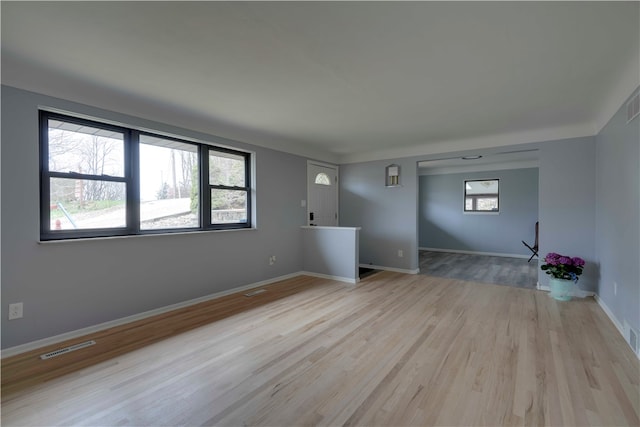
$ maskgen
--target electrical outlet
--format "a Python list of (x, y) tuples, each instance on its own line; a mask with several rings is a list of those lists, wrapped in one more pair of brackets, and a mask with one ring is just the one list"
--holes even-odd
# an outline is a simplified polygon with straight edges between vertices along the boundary
[(615, 282), (613, 283), (614, 287), (613, 285), (614, 291), (614, 296), (618, 295), (617, 294), (617, 282)]
[(397, 252), (398, 257), (402, 258), (404, 256), (403, 251), (404, 250), (399, 249)]
[(275, 255), (273, 255), (269, 257), (269, 265), (274, 265), (276, 263), (276, 259), (277, 260)]
[(19, 303), (9, 304), (9, 312), (8, 319), (11, 320), (18, 319), (23, 317), (23, 303)]

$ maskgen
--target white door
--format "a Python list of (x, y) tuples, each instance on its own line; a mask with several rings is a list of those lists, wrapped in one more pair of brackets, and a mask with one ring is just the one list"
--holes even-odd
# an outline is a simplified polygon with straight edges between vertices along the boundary
[(338, 226), (338, 196), (337, 167), (333, 166), (308, 162), (308, 195), (307, 224), (313, 226)]

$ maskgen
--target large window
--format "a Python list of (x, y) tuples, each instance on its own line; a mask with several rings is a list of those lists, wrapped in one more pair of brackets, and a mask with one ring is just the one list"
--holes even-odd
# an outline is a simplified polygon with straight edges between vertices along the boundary
[(499, 179), (491, 179), (489, 180), (465, 180), (464, 201), (464, 212), (499, 212)]
[(175, 140), (144, 134), (139, 137), (139, 156), (140, 192), (139, 196), (140, 218), (140, 230), (156, 230), (178, 228), (200, 228), (199, 199), (200, 195), (199, 186), (199, 175), (198, 148), (196, 144), (181, 142)]
[(250, 153), (202, 144), (48, 112), (41, 112), (41, 240), (47, 240), (173, 232), (180, 231), (246, 228), (251, 227)]

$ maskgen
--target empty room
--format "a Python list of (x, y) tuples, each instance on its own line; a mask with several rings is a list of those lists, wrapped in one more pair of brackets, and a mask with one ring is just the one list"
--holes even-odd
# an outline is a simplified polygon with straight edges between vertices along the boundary
[(78, 2), (1, 1), (1, 423), (7, 426), (304, 425), (441, 426), (640, 426), (640, 2), (322, 2), (172, 2)]

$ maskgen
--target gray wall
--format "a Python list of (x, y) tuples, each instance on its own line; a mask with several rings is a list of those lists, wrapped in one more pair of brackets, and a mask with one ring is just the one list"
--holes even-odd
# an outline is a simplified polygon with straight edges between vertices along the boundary
[[(2, 305), (24, 301), (25, 318), (9, 322), (2, 316), (2, 344), (4, 348), (302, 270), (300, 226), (305, 224), (305, 212), (299, 201), (306, 198), (306, 159), (270, 150), (3, 86), (2, 91)], [(256, 152), (257, 194), (257, 230), (166, 235), (39, 244), (38, 106), (46, 106), (250, 150)], [(639, 170), (639, 119), (626, 126), (623, 112), (619, 112), (598, 136), (540, 143), (539, 191), (540, 255), (553, 251), (584, 257), (588, 265), (580, 282), (581, 288), (597, 291), (619, 321), (627, 321), (638, 330), (640, 210)], [(341, 225), (360, 227), (360, 262), (408, 270), (418, 269), (418, 183), (416, 158), (341, 165), (340, 210)], [(402, 167), (402, 187), (384, 188), (384, 168), (392, 162)], [(548, 276), (539, 271), (540, 284), (548, 284)], [(268, 256), (277, 255), (278, 263), (268, 266)], [(613, 281), (618, 283), (617, 296), (613, 295)], [(531, 240), (532, 232), (525, 232), (524, 240)], [(397, 249), (404, 250), (404, 258), (397, 257)]]
[[(341, 165), (340, 214), (342, 226), (362, 226), (360, 237), (360, 262), (396, 268), (413, 270), (418, 268), (418, 191), (417, 162), (424, 158), (415, 157), (383, 161)], [(595, 254), (595, 136), (544, 142), (529, 146), (539, 148), (538, 209), (538, 218), (540, 222), (540, 254), (543, 258), (548, 251), (583, 257), (588, 262), (579, 284), (582, 289), (596, 291), (599, 271)], [(401, 164), (402, 168), (402, 188), (384, 188), (384, 167), (391, 163)], [(539, 269), (539, 282), (543, 285), (548, 285), (548, 276)], [(534, 228), (530, 228), (523, 239), (513, 239), (531, 241)], [(404, 249), (405, 258), (397, 258), (397, 249)]]
[[(1, 280), (3, 313), (9, 303), (24, 302), (24, 318), (10, 321), (2, 315), (2, 349), (13, 346), (271, 278), (300, 271), (302, 267), (300, 226), (305, 224), (305, 208), (300, 207), (302, 199), (306, 199), (306, 159), (300, 157), (195, 132), (3, 86), (2, 91), (2, 233), (1, 240), (2, 262)], [(252, 230), (163, 235), (39, 244), (38, 106), (46, 106), (173, 134), (254, 151), (256, 160), (257, 230)], [(277, 255), (277, 264), (269, 266), (268, 255)]]
[[(600, 281), (597, 290), (599, 295), (621, 324), (626, 320), (636, 331), (640, 330), (640, 164), (640, 116), (626, 124), (626, 107), (623, 105), (596, 138), (596, 256), (600, 266)], [(617, 282), (617, 294), (614, 294), (614, 282)]]
[[(340, 165), (340, 226), (362, 227), (360, 234), (360, 263), (407, 270), (414, 270), (418, 268), (417, 189), (417, 164), (415, 159), (393, 159), (395, 160)], [(401, 186), (385, 188), (385, 167), (393, 163), (401, 166)], [(403, 250), (405, 257), (398, 257), (398, 250)]]
[[(587, 263), (578, 284), (584, 290), (597, 291), (598, 268), (595, 256), (595, 137), (584, 137), (541, 143), (539, 155), (539, 189), (540, 253), (541, 261), (548, 252), (555, 252), (570, 256), (583, 258)], [(539, 281), (541, 285), (548, 285), (549, 276), (539, 270)]]
[[(420, 247), (509, 254), (531, 255), (531, 252), (520, 242), (524, 240), (533, 246), (535, 235), (535, 223), (538, 219), (538, 169), (534, 168), (430, 175), (419, 176), (419, 211)], [(467, 214), (463, 213), (464, 203), (464, 181), (471, 179), (495, 179), (499, 179), (499, 214)]]
[(302, 228), (302, 240), (303, 266), (305, 272), (316, 273), (342, 279), (348, 279), (355, 283), (359, 277), (359, 230), (355, 228), (310, 226)]

